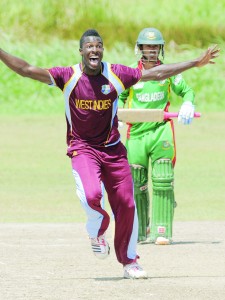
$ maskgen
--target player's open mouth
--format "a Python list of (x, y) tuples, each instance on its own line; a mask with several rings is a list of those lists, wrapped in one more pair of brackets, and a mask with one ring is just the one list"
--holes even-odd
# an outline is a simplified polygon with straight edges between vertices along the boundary
[(90, 61), (91, 66), (97, 66), (99, 63), (99, 57), (90, 57), (89, 61)]

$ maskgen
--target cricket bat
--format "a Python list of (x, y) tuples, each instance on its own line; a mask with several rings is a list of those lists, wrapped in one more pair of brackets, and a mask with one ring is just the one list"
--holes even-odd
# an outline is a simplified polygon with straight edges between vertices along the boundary
[[(125, 109), (119, 108), (117, 113), (119, 121), (131, 123), (136, 122), (161, 122), (164, 120), (178, 117), (179, 112), (165, 112), (164, 110), (160, 109)], [(195, 118), (199, 118), (201, 115), (201, 113), (197, 112), (193, 114)]]

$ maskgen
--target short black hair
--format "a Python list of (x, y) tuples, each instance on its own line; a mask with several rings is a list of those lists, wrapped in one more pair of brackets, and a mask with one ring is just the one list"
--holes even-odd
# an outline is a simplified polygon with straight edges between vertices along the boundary
[[(80, 39), (80, 49), (82, 48), (84, 43), (84, 39), (89, 36), (94, 36), (99, 37), (102, 41), (102, 39), (98, 32), (94, 29), (88, 29), (88, 30), (84, 32)], [(102, 43), (103, 45), (103, 40)]]

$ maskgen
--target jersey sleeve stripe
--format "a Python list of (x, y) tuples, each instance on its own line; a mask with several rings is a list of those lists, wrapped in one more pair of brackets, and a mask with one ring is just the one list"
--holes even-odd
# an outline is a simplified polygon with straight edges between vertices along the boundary
[(111, 65), (108, 63), (103, 61), (104, 69), (102, 73), (104, 77), (105, 76), (111, 83), (115, 88), (117, 92), (118, 96), (119, 96), (120, 92), (121, 94), (125, 89), (125, 88), (123, 84), (119, 78), (111, 69)]
[(65, 85), (63, 90), (65, 102), (65, 110), (68, 121), (70, 125), (71, 126), (72, 126), (71, 117), (69, 102), (70, 95), (72, 91), (76, 85), (78, 81), (82, 74), (79, 64), (72, 66), (74, 73), (67, 83)]

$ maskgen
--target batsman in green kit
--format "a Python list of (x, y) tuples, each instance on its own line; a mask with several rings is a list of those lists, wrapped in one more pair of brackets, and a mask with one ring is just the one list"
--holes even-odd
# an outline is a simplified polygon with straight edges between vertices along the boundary
[[(174, 195), (174, 168), (176, 160), (176, 151), (173, 121), (169, 119), (162, 122), (134, 123), (129, 123), (127, 133), (126, 146), (128, 153), (128, 158), (133, 178), (135, 199), (138, 215), (139, 227), (138, 238), (139, 242), (149, 241), (159, 245), (166, 245), (172, 242), (174, 210), (176, 206)], [(181, 74), (180, 74), (161, 81), (150, 81), (144, 82), (140, 81), (133, 86), (122, 93), (119, 98), (119, 107), (138, 109), (161, 109), (168, 111), (170, 103), (170, 96), (171, 90), (183, 100), (178, 117), (178, 121), (186, 125), (191, 123), (194, 115), (194, 92), (186, 83)], [(164, 59), (164, 40), (160, 31), (154, 28), (145, 28), (139, 34), (135, 48), (136, 53), (140, 59), (131, 66), (143, 69), (150, 69), (163, 63), (159, 58), (160, 54)], [(150, 175), (152, 180), (151, 219), (150, 216), (150, 198), (148, 188), (148, 184)]]

